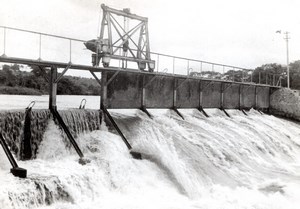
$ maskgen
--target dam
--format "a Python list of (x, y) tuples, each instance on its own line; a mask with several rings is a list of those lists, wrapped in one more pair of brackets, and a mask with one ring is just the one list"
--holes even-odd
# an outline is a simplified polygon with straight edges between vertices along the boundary
[[(49, 85), (48, 108), (36, 108), (35, 101), (16, 110), (7, 109), (0, 112), (0, 140), (3, 150), (0, 148), (0, 176), (2, 180), (0, 191), (0, 208), (100, 208), (205, 208), (218, 198), (216, 208), (295, 208), (298, 202), (299, 184), (300, 126), (295, 122), (271, 115), (295, 115), (287, 110), (275, 99), (290, 94), (296, 98), (292, 91), (281, 87), (277, 75), (268, 75), (274, 80), (264, 83), (253, 83), (250, 69), (150, 52), (148, 40), (147, 19), (132, 14), (128, 11), (119, 11), (103, 6), (105, 19), (101, 31), (108, 27), (112, 13), (139, 20), (140, 39), (135, 50), (126, 44), (134, 37), (129, 34), (137, 29), (122, 31), (119, 46), (114, 48), (110, 39), (99, 38), (99, 47), (93, 48), (95, 40), (87, 41), (21, 29), (1, 26), (6, 38), (7, 31), (16, 31), (37, 36), (39, 41), (38, 59), (10, 55), (5, 42), (3, 54), (0, 58), (1, 63), (13, 63), (38, 67)], [(62, 77), (69, 71), (89, 72), (99, 84), (100, 91), (98, 108), (87, 110), (81, 102), (80, 108), (64, 109), (58, 105), (57, 87)], [(69, 43), (69, 56), (66, 61), (58, 61), (44, 58), (42, 44), (46, 36)], [(197, 66), (202, 73), (205, 65), (210, 67), (208, 71), (236, 69), (242, 72), (242, 80), (235, 80), (233, 72), (233, 77), (213, 78), (192, 75)], [(92, 50), (92, 65), (78, 63), (73, 54), (76, 41)], [(167, 69), (163, 64), (163, 58), (171, 59), (171, 63)], [(184, 70), (187, 74), (175, 74), (176, 68)], [(183, 65), (175, 66), (179, 59), (184, 61)], [(137, 53), (132, 57), (120, 55)]]

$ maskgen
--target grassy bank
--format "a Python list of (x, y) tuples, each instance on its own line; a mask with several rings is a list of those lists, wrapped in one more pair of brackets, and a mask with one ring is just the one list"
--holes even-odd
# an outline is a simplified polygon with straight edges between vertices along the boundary
[(4, 94), (21, 95), (43, 95), (41, 94), (43, 93), (38, 90), (32, 88), (22, 87), (16, 87), (4, 86), (0, 86), (0, 94)]

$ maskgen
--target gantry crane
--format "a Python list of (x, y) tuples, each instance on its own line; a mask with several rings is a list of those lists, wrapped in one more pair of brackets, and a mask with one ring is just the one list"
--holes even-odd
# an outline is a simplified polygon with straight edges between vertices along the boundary
[[(155, 65), (155, 61), (150, 58), (150, 49), (148, 25), (148, 18), (139, 16), (131, 13), (129, 9), (117, 10), (102, 4), (101, 6), (103, 13), (101, 24), (100, 35), (97, 39), (90, 40), (85, 43), (86, 47), (93, 52), (92, 59), (93, 66), (99, 66), (100, 60), (101, 60), (104, 67), (109, 67), (112, 58), (113, 59), (118, 60), (122, 62), (122, 68), (127, 68), (127, 62), (136, 62), (139, 70), (145, 70), (148, 65), (148, 71), (153, 72)], [(134, 25), (133, 27), (129, 27), (129, 20), (131, 20)], [(120, 17), (124, 19), (124, 24), (121, 24), (119, 19)]]

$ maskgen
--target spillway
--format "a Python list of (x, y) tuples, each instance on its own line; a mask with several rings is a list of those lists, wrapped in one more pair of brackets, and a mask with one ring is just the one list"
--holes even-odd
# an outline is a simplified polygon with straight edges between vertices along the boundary
[(220, 109), (206, 109), (210, 116), (208, 119), (197, 110), (181, 110), (184, 120), (171, 110), (149, 110), (154, 117), (150, 119), (144, 112), (136, 110), (118, 110), (112, 111), (112, 115), (130, 142), (134, 150), (142, 153), (143, 159), (137, 160), (132, 158), (125, 145), (115, 131), (103, 123), (99, 130), (78, 134), (76, 139), (84, 154), (91, 162), (83, 166), (78, 163), (76, 153), (62, 135), (60, 129), (53, 121), (49, 120), (38, 149), (35, 159), (27, 161), (18, 161), (20, 166), (28, 169), (28, 179), (19, 179), (9, 174), (9, 164), (1, 148), (0, 151), (0, 165), (0, 208), (10, 209), (15, 208), (61, 208), (65, 209), (100, 208), (165, 208), (257, 208), (297, 208), (300, 204), (299, 196), (300, 192), (300, 124), (291, 121), (260, 113), (254, 110), (247, 112), (248, 116), (237, 110), (228, 111), (231, 117), (227, 117)]

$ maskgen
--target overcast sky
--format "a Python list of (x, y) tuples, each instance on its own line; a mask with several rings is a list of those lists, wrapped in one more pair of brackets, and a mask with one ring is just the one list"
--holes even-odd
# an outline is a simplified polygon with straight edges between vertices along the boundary
[(107, 0), (103, 1), (95, 0), (0, 0), (0, 25), (15, 27), (87, 40), (97, 38), (100, 9), (100, 4), (104, 3), (112, 7), (120, 9), (125, 8), (131, 8), (131, 12), (149, 18), (149, 24), (151, 51), (227, 64), (249, 68), (254, 68), (263, 64), (276, 62), (282, 64), (286, 64), (286, 57), (285, 42), (282, 35), (275, 33), (277, 30), (290, 31), (290, 61), (300, 60), (300, 0), (294, 0), (225, 0), (186, 0), (182, 1), (174, 0)]

